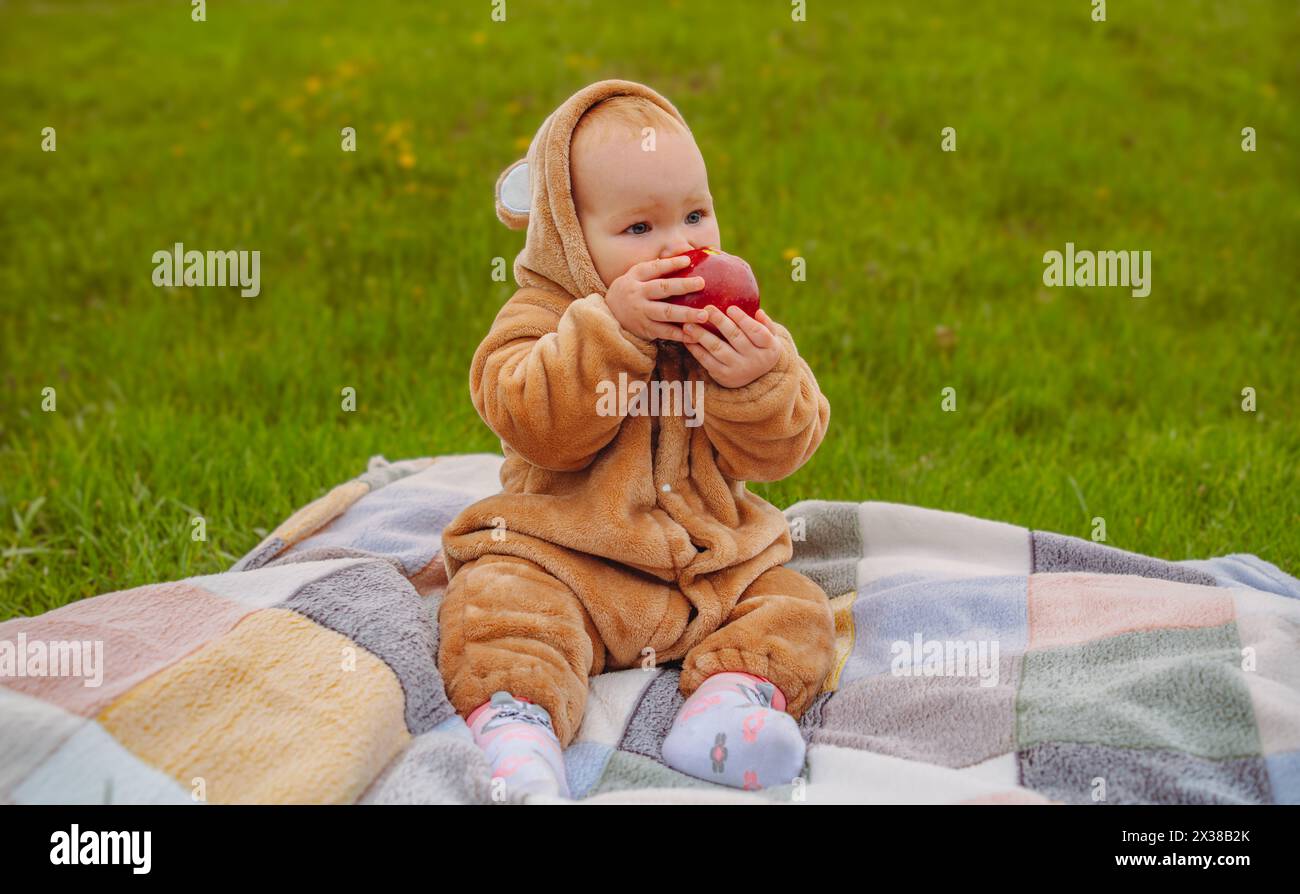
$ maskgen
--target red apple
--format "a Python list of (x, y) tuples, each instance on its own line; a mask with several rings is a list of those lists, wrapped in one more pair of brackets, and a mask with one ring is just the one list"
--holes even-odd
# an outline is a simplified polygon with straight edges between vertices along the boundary
[[(749, 264), (739, 257), (713, 248), (691, 250), (683, 254), (692, 261), (687, 266), (667, 274), (662, 278), (674, 278), (700, 276), (706, 281), (702, 290), (663, 300), (669, 303), (699, 309), (712, 305), (716, 307), (725, 315), (730, 306), (737, 306), (752, 317), (759, 310), (760, 300), (758, 285)], [(713, 324), (708, 322), (699, 324), (716, 335), (722, 335)]]

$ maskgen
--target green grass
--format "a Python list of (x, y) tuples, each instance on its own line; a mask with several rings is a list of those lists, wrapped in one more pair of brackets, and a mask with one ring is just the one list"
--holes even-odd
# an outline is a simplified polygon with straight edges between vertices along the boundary
[[(1112, 545), (1177, 560), (1247, 550), (1300, 574), (1300, 343), (1300, 232), (1299, 7), (1291, 0), (1111, 2), (1107, 24), (1091, 23), (1086, 0), (810, 3), (807, 23), (792, 23), (786, 2), (509, 2), (507, 23), (491, 22), (489, 2), (208, 3), (208, 22), (191, 23), (187, 3), (10, 3), (0, 6), (0, 241), (3, 371), (0, 416), (0, 618), (40, 612), (97, 593), (226, 568), (294, 509), (363, 469), (367, 459), (498, 449), (468, 400), (468, 362), (511, 286), (490, 281), (492, 257), (514, 258), (523, 241), (493, 216), (491, 186), (560, 100), (603, 77), (640, 79), (668, 95), (691, 122), (707, 162), (726, 247), (751, 261), (772, 315), (790, 327), (832, 404), (831, 430), (816, 457), (790, 480), (751, 488), (779, 506), (804, 498), (905, 501), (1086, 537), (1102, 515)], [(1142, 301), (1119, 289), (1044, 289), (1041, 255), (1069, 241), (1082, 248), (1152, 250), (1154, 290)], [(260, 249), (263, 291), (153, 288), (151, 254), (179, 240), (194, 249)], [(808, 282), (790, 282), (788, 251), (807, 258)], [(359, 152), (339, 151), (341, 127), (357, 127)], [(190, 541), (190, 516), (207, 518), (208, 542)], [(942, 127), (958, 129), (958, 152), (939, 152)], [(1258, 389), (1259, 412), (1240, 410), (1242, 387)], [(1256, 127), (1259, 151), (1242, 153), (1239, 131)], [(340, 411), (342, 387), (357, 388), (358, 412)], [(44, 126), (57, 128), (58, 152), (39, 151)], [(940, 412), (944, 386), (958, 390), (958, 412)], [(44, 387), (57, 388), (57, 413), (40, 411)], [(955, 346), (941, 346), (937, 326), (955, 333)]]

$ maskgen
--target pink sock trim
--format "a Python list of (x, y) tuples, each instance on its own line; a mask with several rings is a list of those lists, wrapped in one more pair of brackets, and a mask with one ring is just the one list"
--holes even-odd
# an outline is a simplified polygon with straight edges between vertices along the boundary
[(719, 671), (709, 676), (697, 689), (702, 688), (712, 679), (723, 674), (734, 674), (746, 677), (757, 682), (765, 682), (771, 684), (774, 690), (772, 704), (772, 709), (784, 711), (787, 704), (787, 700), (780, 688), (768, 678), (745, 671)]
[(468, 726), (472, 727), (475, 721), (484, 710), (490, 707), (490, 700), (482, 704), (473, 710), (470, 714), (466, 716), (465, 721)]

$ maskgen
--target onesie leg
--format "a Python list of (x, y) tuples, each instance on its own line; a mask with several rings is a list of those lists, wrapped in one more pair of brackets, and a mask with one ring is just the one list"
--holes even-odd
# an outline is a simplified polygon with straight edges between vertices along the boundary
[(688, 697), (711, 675), (723, 671), (739, 671), (763, 677), (775, 685), (787, 700), (786, 710), (796, 721), (816, 698), (834, 660), (835, 637), (833, 613), (825, 593), (815, 582), (783, 566), (775, 566), (756, 578), (743, 594), (726, 621), (685, 655), (678, 689)]
[(457, 712), (466, 717), (501, 690), (545, 708), (559, 743), (567, 748), (580, 724), (588, 693), (588, 677), (603, 670), (606, 651), (592, 622), (575, 594), (536, 563), (515, 557), (488, 555), (463, 565), (451, 580), (439, 609), (440, 634), (438, 663), (448, 695)]

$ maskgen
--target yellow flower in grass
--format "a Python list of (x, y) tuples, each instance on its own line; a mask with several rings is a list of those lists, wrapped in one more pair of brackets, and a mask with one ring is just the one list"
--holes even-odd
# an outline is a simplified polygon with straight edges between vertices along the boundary
[(574, 53), (566, 54), (565, 61), (566, 68), (592, 70), (600, 66), (600, 62), (598, 58), (593, 56), (587, 56)]
[(400, 143), (405, 147), (407, 146), (403, 138), (406, 132), (411, 129), (411, 122), (407, 121), (395, 122), (387, 127), (383, 137), (383, 142), (390, 145)]
[(322, 84), (321, 79), (317, 76), (314, 75), (307, 78), (304, 84), (305, 89), (309, 95), (314, 95), (320, 91)]

